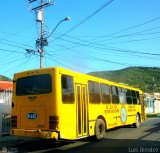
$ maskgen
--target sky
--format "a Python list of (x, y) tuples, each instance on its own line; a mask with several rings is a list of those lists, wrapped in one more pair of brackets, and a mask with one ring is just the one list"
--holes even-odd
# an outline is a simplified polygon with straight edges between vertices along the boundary
[[(95, 71), (114, 70), (119, 70), (131, 66), (160, 67), (160, 8), (159, 10), (160, 0), (80, 0), (55, 0), (53, 5), (44, 8), (44, 23), (45, 37), (49, 36), (53, 29), (60, 23), (59, 25), (53, 33), (48, 39), (48, 46), (44, 47), (43, 61), (42, 64), (43, 68), (58, 66), (84, 73)], [(9, 0), (1, 1), (0, 8), (0, 74), (8, 77), (12, 79), (14, 74), (15, 73), (40, 67), (40, 60), (38, 50), (35, 46), (35, 42), (40, 36), (40, 23), (36, 22), (36, 15), (35, 11), (30, 11), (29, 8), (34, 8), (40, 4), (40, 0), (29, 4), (28, 0), (19, 0), (13, 1)], [(61, 22), (66, 16), (69, 16), (71, 20)], [(25, 50), (28, 49), (35, 50), (35, 52), (29, 53)]]

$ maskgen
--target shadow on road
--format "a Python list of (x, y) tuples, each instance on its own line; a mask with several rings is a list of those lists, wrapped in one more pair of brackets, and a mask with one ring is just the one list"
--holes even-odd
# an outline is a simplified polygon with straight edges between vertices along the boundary
[(87, 140), (89, 139), (85, 139), (78, 141), (68, 141), (62, 140), (64, 141), (43, 140), (30, 142), (21, 143), (16, 145), (6, 146), (9, 151), (13, 151), (21, 153), (25, 153), (30, 152), (35, 153), (39, 153), (43, 152), (44, 153), (65, 153), (103, 153), (107, 152), (108, 153), (117, 153), (142, 152), (160, 152), (160, 141), (152, 141), (144, 140), (122, 139), (118, 139), (114, 138), (116, 139), (104, 139), (98, 142)]
[[(160, 125), (159, 120), (154, 120), (154, 124), (151, 119), (150, 121), (145, 122), (143, 123), (141, 128), (133, 130), (131, 129), (127, 126), (123, 128), (116, 128), (108, 131), (105, 138), (102, 140), (97, 142), (90, 138), (73, 141), (59, 140), (61, 141), (48, 140), (42, 139), (25, 142), (18, 142), (20, 143), (5, 146), (3, 147), (7, 147), (2, 149), (6, 149), (11, 152), (28, 153), (28, 152), (33, 153), (106, 153), (104, 152), (111, 153), (141, 153), (150, 152), (159, 153), (160, 151)], [(128, 136), (124, 137), (122, 136), (126, 135), (127, 130), (132, 134), (139, 137), (131, 137), (131, 138)], [(141, 134), (139, 134), (139, 129), (140, 131)], [(0, 149), (0, 153), (1, 153), (1, 147)]]

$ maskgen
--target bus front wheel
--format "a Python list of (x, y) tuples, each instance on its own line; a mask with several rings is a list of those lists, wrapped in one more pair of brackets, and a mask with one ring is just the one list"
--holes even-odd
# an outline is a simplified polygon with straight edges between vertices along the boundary
[(105, 123), (102, 119), (98, 119), (96, 120), (95, 129), (95, 136), (96, 140), (100, 140), (100, 139), (104, 138), (105, 133), (106, 131), (105, 127)]

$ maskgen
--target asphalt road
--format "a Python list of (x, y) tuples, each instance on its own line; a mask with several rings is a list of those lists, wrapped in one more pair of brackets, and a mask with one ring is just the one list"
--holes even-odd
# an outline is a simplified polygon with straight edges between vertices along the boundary
[(122, 153), (120, 152), (127, 153), (144, 153), (148, 152), (152, 153), (156, 152), (160, 153), (160, 118), (151, 118), (141, 124), (141, 127), (137, 129), (129, 126), (114, 129), (107, 131), (104, 139), (98, 142), (96, 142), (91, 139), (83, 139), (75, 141), (66, 141), (60, 140), (62, 141), (45, 140), (41, 140), (37, 139), (32, 141), (22, 142), (20, 142), (16, 144), (11, 144), (5, 147), (11, 152), (30, 153), (63, 153), (61, 152), (70, 153), (106, 153), (104, 152), (113, 153)]

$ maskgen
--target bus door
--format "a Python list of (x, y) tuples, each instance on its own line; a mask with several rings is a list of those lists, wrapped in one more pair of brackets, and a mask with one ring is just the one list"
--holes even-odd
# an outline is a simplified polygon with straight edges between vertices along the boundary
[(144, 95), (140, 95), (140, 100), (141, 108), (142, 120), (145, 121), (146, 119), (145, 110), (145, 106)]
[(77, 131), (77, 138), (80, 137), (87, 136), (88, 134), (88, 107), (87, 94), (86, 85), (78, 84), (76, 84), (76, 109), (77, 109), (76, 113), (77, 111), (76, 115), (77, 113), (76, 117)]

